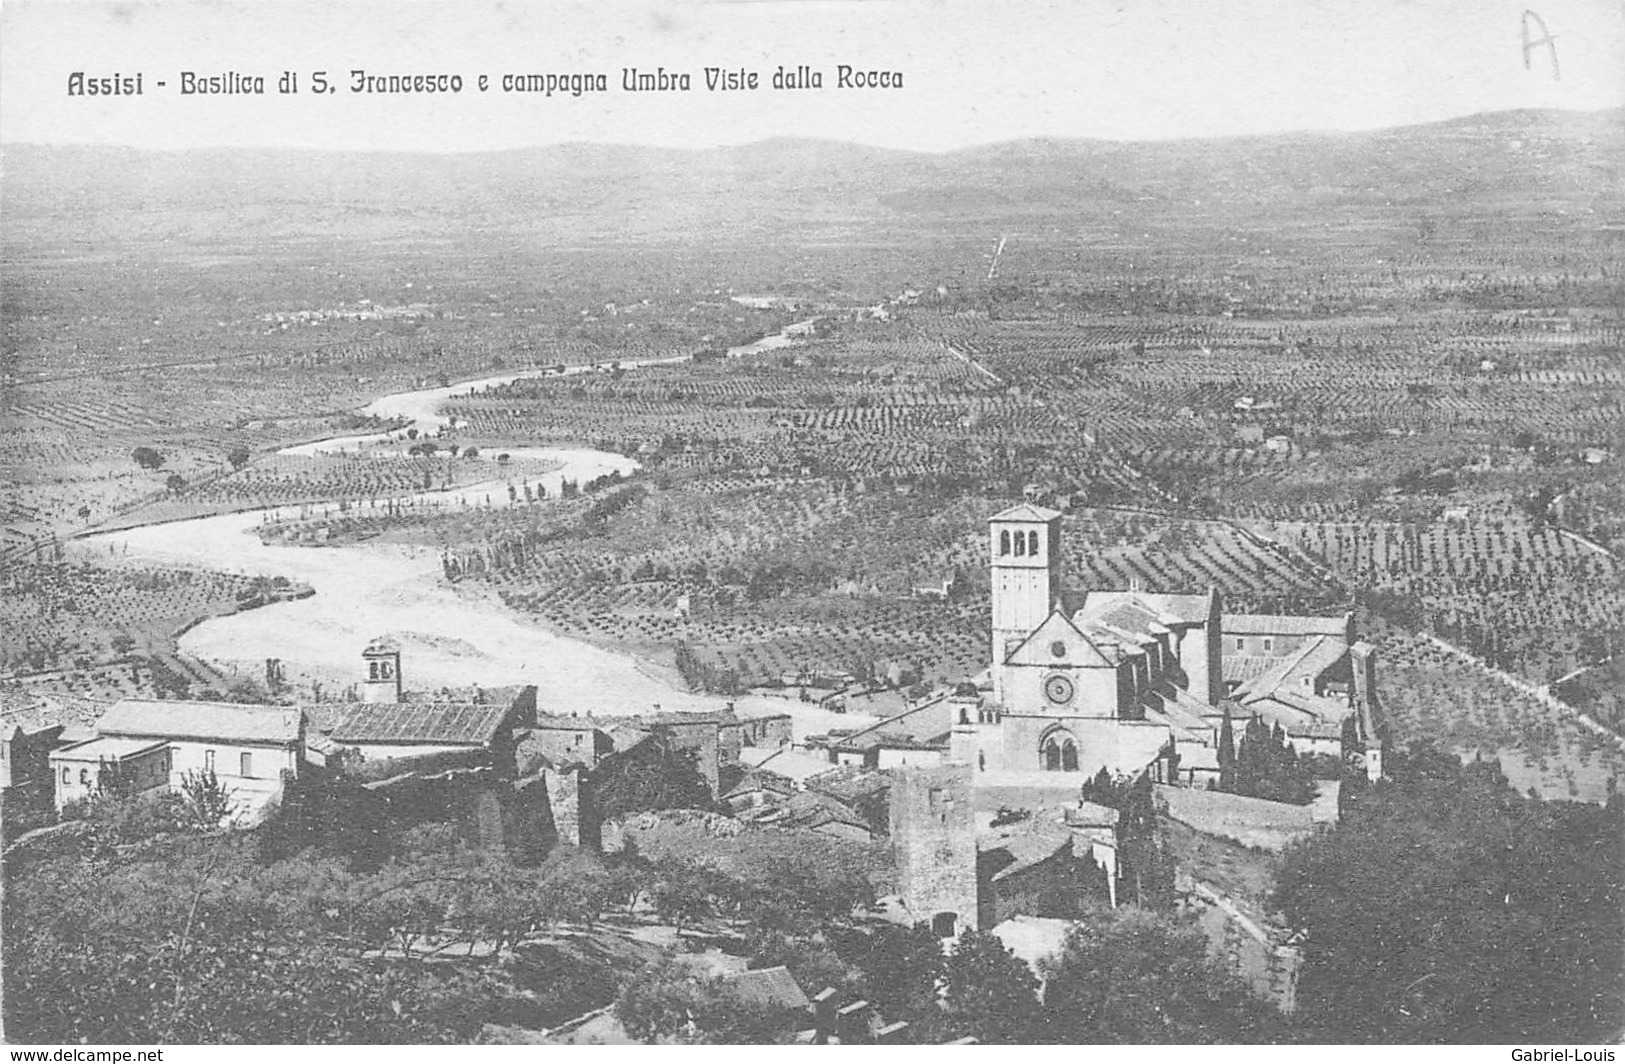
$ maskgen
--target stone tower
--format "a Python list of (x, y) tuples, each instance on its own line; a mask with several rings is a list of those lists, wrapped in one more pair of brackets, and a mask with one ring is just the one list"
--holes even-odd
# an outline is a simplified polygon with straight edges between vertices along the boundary
[(401, 652), (397, 644), (385, 637), (380, 637), (368, 645), (363, 652), (366, 671), (362, 689), (362, 700), (369, 703), (397, 703), (402, 701)]
[(1020, 504), (989, 518), (991, 567), (992, 657), (995, 702), (1003, 704), (1004, 693), (1000, 666), (1012, 649), (1043, 623), (1058, 603), (1062, 588), (1061, 513), (1029, 504)]
[(977, 857), (971, 765), (952, 764), (932, 767), (907, 767), (893, 770), (890, 806), (890, 827), (899, 895), (916, 921), (929, 922), (939, 936), (948, 937), (977, 926)]

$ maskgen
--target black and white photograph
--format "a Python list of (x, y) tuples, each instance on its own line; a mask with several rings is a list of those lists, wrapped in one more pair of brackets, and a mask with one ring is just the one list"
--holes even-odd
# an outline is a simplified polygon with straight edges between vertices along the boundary
[(535, 1046), (1477, 1046), (1482, 1060), (1609, 1064), (1625, 1033), (1625, 6), (1617, 0), (414, 0), (6, 0), (0, 12), (0, 1036), (16, 1060), (165, 1062), (166, 1047), (380, 1045)]

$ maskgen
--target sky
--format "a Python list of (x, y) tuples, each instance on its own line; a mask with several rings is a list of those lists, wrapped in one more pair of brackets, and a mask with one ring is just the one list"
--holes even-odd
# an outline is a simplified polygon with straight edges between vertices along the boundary
[[(702, 148), (790, 135), (934, 151), (1027, 137), (1154, 139), (1310, 130), (1360, 130), (1430, 121), (1477, 112), (1532, 107), (1590, 110), (1625, 105), (1625, 0), (911, 0), (539, 0), (416, 0), (387, 4), (294, 0), (182, 2), (178, 0), (8, 0), (0, 6), (0, 143), (116, 144), (165, 149), (232, 146), (456, 152), (582, 141)], [(459, 94), (381, 96), (350, 93), (349, 70), (459, 75), (465, 83)], [(577, 97), (503, 93), (502, 74), (602, 72), (610, 91)], [(185, 71), (208, 76), (236, 72), (265, 77), (266, 96), (180, 96)], [(141, 96), (73, 97), (66, 88), (75, 70), (92, 77), (143, 74)], [(623, 67), (690, 73), (689, 92), (632, 94), (620, 86)], [(763, 87), (753, 92), (709, 93), (702, 77), (706, 66), (757, 71)], [(842, 89), (834, 83), (842, 62), (860, 70), (902, 71), (901, 89)], [(1557, 71), (1544, 44), (1525, 66), (1523, 40), (1528, 3), (1555, 39)], [(769, 79), (780, 66), (817, 69), (825, 81), (820, 90), (772, 90)], [(342, 88), (325, 96), (311, 92), (310, 73), (321, 69)], [(279, 73), (300, 72), (299, 94), (276, 93)]]

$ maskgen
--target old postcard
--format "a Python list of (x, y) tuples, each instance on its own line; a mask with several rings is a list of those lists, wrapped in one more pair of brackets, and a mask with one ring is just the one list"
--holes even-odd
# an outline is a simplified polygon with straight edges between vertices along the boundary
[(6, 491), (0, 533), (0, 783), (4, 789), (4, 1037), (14, 1044), (130, 1047), (248, 1044), (1494, 1044), (1534, 1061), (1609, 1061), (1625, 1030), (1625, 799), (1625, 417), (1625, 13), (1611, 0), (1227, 1), (777, 0), (376, 4), (13, 0), (0, 9), (0, 283)]

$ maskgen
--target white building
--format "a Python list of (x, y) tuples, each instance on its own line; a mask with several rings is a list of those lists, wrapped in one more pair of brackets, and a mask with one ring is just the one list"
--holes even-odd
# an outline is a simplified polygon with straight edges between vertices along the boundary
[(139, 781), (151, 781), (137, 790), (180, 789), (187, 774), (211, 771), (231, 796), (238, 823), (249, 824), (258, 820), (280, 799), (285, 782), (298, 774), (305, 738), (305, 717), (299, 709), (285, 706), (186, 701), (125, 699), (112, 706), (95, 724), (97, 738), (57, 750), (51, 757), (57, 807), (95, 792), (104, 763), (126, 765)]

